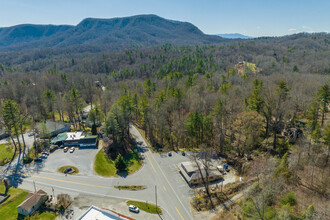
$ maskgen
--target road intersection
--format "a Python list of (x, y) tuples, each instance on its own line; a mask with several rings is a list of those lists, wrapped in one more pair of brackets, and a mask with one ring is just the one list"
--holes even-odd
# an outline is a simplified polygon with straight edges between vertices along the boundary
[[(157, 188), (157, 203), (164, 210), (163, 215), (159, 216), (155, 215), (155, 219), (163, 219), (186, 220), (194, 219), (189, 203), (193, 193), (186, 183), (180, 175), (176, 166), (180, 162), (190, 160), (187, 156), (185, 157), (179, 154), (174, 153), (172, 157), (167, 157), (165, 153), (152, 153), (149, 149), (145, 140), (135, 127), (131, 125), (130, 131), (136, 141), (142, 143), (139, 148), (141, 154), (144, 159), (144, 164), (142, 168), (134, 174), (124, 177), (115, 177), (107, 178), (98, 176), (90, 172), (86, 175), (82, 173), (67, 176), (56, 172), (52, 172), (43, 169), (44, 164), (35, 164), (28, 166), (20, 165), (20, 169), (18, 173), (13, 173), (13, 169), (8, 168), (3, 172), (3, 176), (7, 176), (13, 186), (29, 190), (33, 190), (34, 184), (38, 186), (43, 186), (43, 189), (47, 188), (50, 194), (53, 188), (57, 192), (64, 192), (74, 196), (83, 194), (104, 197), (123, 199), (129, 199), (155, 203), (155, 185)], [(115, 185), (146, 185), (147, 189), (139, 191), (127, 191), (115, 189)], [(138, 215), (134, 217), (138, 219)]]

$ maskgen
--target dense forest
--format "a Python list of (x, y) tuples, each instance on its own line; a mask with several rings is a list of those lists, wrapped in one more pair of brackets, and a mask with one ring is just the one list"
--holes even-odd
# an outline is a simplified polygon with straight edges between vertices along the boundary
[(46, 119), (73, 122), (75, 129), (81, 129), (79, 116), (86, 105), (92, 105), (93, 109), (89, 117), (101, 122), (103, 131), (118, 144), (124, 144), (129, 135), (129, 124), (134, 123), (145, 131), (146, 136), (155, 149), (162, 148), (169, 150), (200, 150), (211, 149), (223, 157), (238, 170), (241, 175), (255, 180), (248, 195), (239, 207), (239, 216), (245, 219), (329, 219), (329, 180), (330, 168), (329, 164), (330, 138), (329, 110), (330, 34), (309, 34), (303, 33), (284, 37), (241, 40), (234, 40), (214, 45), (180, 46), (169, 44), (145, 48), (134, 48), (123, 50), (112, 50), (84, 47), (73, 47), (69, 49), (44, 49), (21, 52), (12, 52), (0, 53), (0, 99), (3, 129), (12, 130), (12, 141), (20, 146), (19, 137), (24, 130), (22, 125), (27, 122), (33, 124)]

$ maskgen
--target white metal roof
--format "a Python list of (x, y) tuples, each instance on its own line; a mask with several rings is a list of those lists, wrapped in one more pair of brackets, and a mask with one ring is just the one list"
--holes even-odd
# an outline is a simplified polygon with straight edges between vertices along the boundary
[(91, 206), (82, 216), (77, 219), (80, 220), (130, 220), (131, 218), (126, 217), (118, 215), (118, 214), (109, 210), (103, 209), (93, 206)]
[(81, 140), (79, 139), (86, 137), (84, 136), (82, 131), (77, 131), (75, 132), (67, 132), (67, 139), (65, 140)]

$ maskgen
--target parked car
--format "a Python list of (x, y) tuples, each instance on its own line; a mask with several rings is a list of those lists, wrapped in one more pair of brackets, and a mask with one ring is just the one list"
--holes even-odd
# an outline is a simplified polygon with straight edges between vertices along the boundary
[(72, 167), (69, 167), (64, 169), (64, 173), (67, 173), (72, 171)]
[(64, 147), (63, 151), (66, 152), (67, 152), (69, 148), (68, 147)]
[(170, 152), (168, 152), (168, 156), (172, 156), (172, 153)]
[(42, 158), (38, 157), (39, 158), (35, 158), (34, 161), (35, 162), (42, 162)]
[(47, 159), (47, 155), (43, 154), (40, 154), (42, 155), (38, 157), (42, 159)]
[(182, 156), (185, 156), (186, 155), (184, 151), (182, 151)]
[(49, 156), (49, 153), (45, 151), (46, 152), (41, 153), (46, 155)]
[(30, 132), (32, 133), (28, 133), (28, 135), (29, 137), (34, 136), (34, 132)]
[(138, 213), (139, 212), (139, 208), (133, 205), (129, 205), (129, 210), (133, 212)]
[(75, 151), (75, 147), (71, 147), (70, 149), (70, 153), (73, 153)]

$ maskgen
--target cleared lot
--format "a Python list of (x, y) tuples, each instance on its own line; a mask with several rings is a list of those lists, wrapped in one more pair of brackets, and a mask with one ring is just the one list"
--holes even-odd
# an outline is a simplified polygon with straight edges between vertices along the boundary
[(78, 168), (80, 173), (76, 175), (92, 176), (95, 175), (93, 169), (93, 164), (96, 153), (97, 155), (98, 149), (78, 149), (77, 147), (73, 153), (71, 153), (68, 151), (63, 153), (63, 149), (59, 149), (57, 150), (53, 153), (49, 155), (48, 159), (44, 160), (42, 170), (44, 171), (53, 172), (57, 172), (57, 168), (67, 165), (74, 166)]

